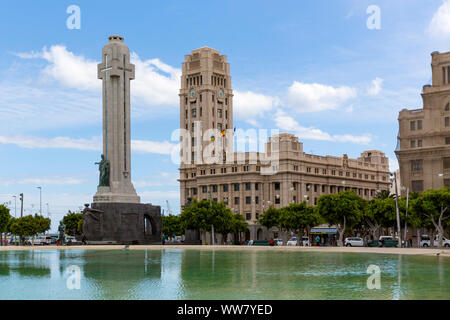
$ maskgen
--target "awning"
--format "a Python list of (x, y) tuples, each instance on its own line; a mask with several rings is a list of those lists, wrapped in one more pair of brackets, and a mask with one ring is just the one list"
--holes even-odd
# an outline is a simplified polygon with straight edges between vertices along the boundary
[(339, 231), (335, 228), (312, 228), (310, 232), (310, 234), (337, 234), (338, 232)]

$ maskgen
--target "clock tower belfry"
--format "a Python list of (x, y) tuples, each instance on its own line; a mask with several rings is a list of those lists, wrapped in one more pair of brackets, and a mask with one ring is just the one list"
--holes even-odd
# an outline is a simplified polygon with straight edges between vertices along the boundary
[[(181, 89), (179, 94), (180, 98), (180, 128), (190, 132), (191, 145), (190, 150), (185, 150), (182, 152), (191, 152), (190, 163), (194, 164), (197, 156), (196, 151), (197, 141), (202, 141), (201, 143), (203, 148), (210, 143), (209, 137), (203, 137), (202, 140), (197, 140), (195, 135), (200, 131), (203, 135), (211, 129), (219, 133), (229, 129), (233, 129), (233, 96), (231, 85), (230, 67), (226, 55), (220, 55), (220, 52), (208, 47), (203, 47), (192, 51), (190, 55), (185, 55), (185, 60), (182, 64)], [(211, 141), (216, 138), (216, 134), (210, 134)], [(189, 166), (190, 165), (182, 162), (181, 167)], [(198, 125), (200, 130), (196, 131)]]

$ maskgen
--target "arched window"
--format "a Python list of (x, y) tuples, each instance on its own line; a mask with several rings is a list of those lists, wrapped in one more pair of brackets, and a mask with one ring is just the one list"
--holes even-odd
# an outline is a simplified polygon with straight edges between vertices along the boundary
[(448, 103), (447, 103), (445, 107), (445, 111), (450, 111), (450, 102)]

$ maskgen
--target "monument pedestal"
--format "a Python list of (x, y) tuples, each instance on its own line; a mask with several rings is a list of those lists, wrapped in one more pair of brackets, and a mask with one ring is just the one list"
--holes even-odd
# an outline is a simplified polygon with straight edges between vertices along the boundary
[(133, 203), (137, 204), (140, 203), (140, 198), (135, 192), (133, 187), (134, 193), (126, 191), (122, 193), (120, 192), (112, 192), (110, 187), (104, 186), (97, 186), (97, 193), (94, 195), (93, 200), (94, 203), (107, 203), (111, 202), (124, 203)]
[(83, 217), (84, 221), (83, 228), (83, 233), (89, 244), (161, 244), (161, 221), (160, 206), (154, 206), (150, 204), (130, 203), (98, 202), (100, 203), (93, 203), (90, 208), (86, 207), (83, 212)]

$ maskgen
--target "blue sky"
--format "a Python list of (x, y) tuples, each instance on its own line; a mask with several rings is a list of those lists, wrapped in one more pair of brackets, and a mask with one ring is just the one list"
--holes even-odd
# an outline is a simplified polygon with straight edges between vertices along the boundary
[[(420, 93), (423, 85), (431, 82), (430, 52), (450, 50), (450, 0), (421, 1), (412, 0), (382, 1), (347, 0), (333, 1), (181, 1), (18, 1), (0, 3), (0, 168), (0, 202), (10, 202), (14, 213), (13, 195), (25, 194), (25, 214), (36, 212), (39, 206), (38, 185), (42, 187), (43, 214), (47, 214), (47, 202), (54, 226), (68, 210), (74, 210), (91, 201), (98, 182), (98, 170), (94, 163), (100, 159), (101, 115), (101, 93), (95, 67), (110, 34), (123, 35), (136, 63), (136, 79), (132, 83), (132, 180), (143, 201), (160, 205), (167, 211), (166, 199), (174, 213), (179, 213), (178, 165), (172, 162), (170, 154), (175, 142), (171, 140), (171, 132), (179, 126), (178, 92), (181, 63), (191, 50), (204, 46), (215, 48), (227, 56), (230, 63), (234, 93), (235, 126), (245, 129), (252, 128), (278, 129), (299, 135), (306, 153), (357, 156), (365, 149), (381, 149), (391, 158), (391, 170), (397, 167), (393, 151), (396, 144), (398, 110), (422, 108)], [(69, 5), (78, 5), (81, 11), (81, 30), (69, 30), (66, 25)], [(370, 15), (365, 12), (371, 4), (380, 7), (381, 26), (379, 30), (368, 29), (366, 23)]]

